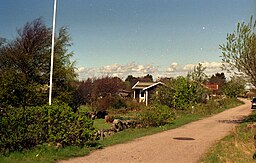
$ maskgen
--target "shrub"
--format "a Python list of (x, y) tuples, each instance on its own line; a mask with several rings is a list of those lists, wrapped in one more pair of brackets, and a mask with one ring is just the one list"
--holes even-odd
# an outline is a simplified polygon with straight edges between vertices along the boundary
[(133, 110), (140, 110), (143, 106), (144, 108), (144, 104), (139, 103), (137, 100), (133, 99), (126, 99), (126, 104), (128, 109)]
[(223, 111), (228, 108), (236, 106), (240, 104), (242, 104), (243, 103), (235, 98), (217, 98), (215, 99), (211, 99), (205, 104), (198, 104), (194, 106), (193, 112), (190, 113), (194, 114), (203, 115), (211, 115), (217, 113), (221, 111)]
[(127, 108), (127, 106), (124, 99), (118, 95), (116, 95), (112, 97), (111, 100), (111, 107), (115, 109)]
[(48, 112), (49, 117), (47, 118), (48, 120), (48, 142), (59, 143), (63, 145), (82, 145), (89, 140), (93, 140), (94, 138), (94, 134), (93, 121), (90, 120), (85, 112), (79, 112), (74, 113), (70, 107), (66, 104), (60, 104), (62, 105), (44, 106), (46, 110), (47, 109), (49, 113)]
[(48, 143), (55, 144), (59, 143), (63, 145), (83, 145), (87, 142), (95, 139), (94, 134), (93, 122), (87, 117), (85, 112), (79, 112), (74, 113), (70, 107), (66, 104), (54, 104), (51, 106), (34, 107), (14, 108), (12, 107), (1, 109), (0, 114), (0, 153), (5, 153), (11, 151), (17, 150), (28, 149), (42, 143)]
[(5, 108), (1, 110), (0, 123), (1, 128), (0, 129), (0, 153), (5, 152), (24, 149), (25, 148), (29, 148), (46, 141), (47, 136), (47, 130), (45, 130), (46, 118), (41, 107), (32, 107), (18, 108), (8, 107), (10, 108)]
[(166, 124), (167, 123), (175, 117), (174, 111), (167, 106), (165, 105), (152, 105), (154, 106), (145, 107), (138, 115), (139, 120), (140, 124), (144, 127), (154, 126), (154, 127)]
[(234, 77), (224, 85), (222, 89), (222, 93), (227, 96), (232, 98), (235, 97), (239, 97), (237, 96), (245, 93), (245, 85), (243, 81), (240, 81), (238, 77), (236, 78)]
[(187, 78), (181, 77), (176, 78), (178, 79), (174, 79), (170, 81), (164, 86), (158, 88), (156, 92), (156, 94), (154, 94), (152, 98), (155, 104), (156, 103), (157, 103), (161, 105), (166, 105), (171, 108), (176, 109), (183, 109), (181, 110), (187, 109), (196, 104), (205, 102), (205, 96), (208, 92), (208, 90), (198, 83), (190, 80)]

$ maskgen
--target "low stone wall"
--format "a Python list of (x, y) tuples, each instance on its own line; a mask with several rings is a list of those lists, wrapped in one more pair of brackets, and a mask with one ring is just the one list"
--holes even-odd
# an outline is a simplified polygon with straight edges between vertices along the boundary
[(134, 128), (139, 127), (139, 123), (138, 125), (137, 121), (133, 120), (124, 120), (114, 119), (112, 123), (112, 125), (110, 129), (106, 129), (98, 130), (97, 135), (98, 133), (98, 137), (99, 135), (101, 139), (102, 139), (107, 136), (113, 135), (115, 133), (121, 131), (125, 130), (123, 129)]

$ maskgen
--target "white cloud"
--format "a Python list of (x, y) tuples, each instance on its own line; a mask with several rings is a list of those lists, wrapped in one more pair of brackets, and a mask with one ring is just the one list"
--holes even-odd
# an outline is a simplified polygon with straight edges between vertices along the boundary
[[(193, 71), (194, 67), (198, 65), (198, 63), (196, 64), (189, 64), (182, 66), (179, 64), (175, 62), (171, 63), (169, 67), (165, 68), (165, 70), (161, 70), (158, 66), (156, 66), (149, 64), (145, 64), (145, 65), (132, 62), (133, 63), (123, 64), (125, 65), (117, 64), (112, 64), (97, 68), (89, 68), (81, 67), (76, 70), (79, 76), (79, 80), (84, 80), (88, 78), (92, 78), (106, 76), (116, 76), (125, 79), (128, 75), (132, 75), (136, 77), (143, 76), (144, 76), (148, 74), (154, 75), (152, 76), (156, 78), (161, 77), (167, 77), (186, 76), (189, 71)], [(221, 68), (222, 64), (223, 63), (217, 62), (211, 62), (203, 61), (205, 62), (200, 62), (204, 68), (205, 67), (206, 67), (205, 74), (210, 75), (214, 74), (218, 72), (222, 72)]]
[(138, 76), (144, 76), (148, 74), (156, 75), (158, 71), (158, 69), (152, 65), (148, 64), (146, 65), (142, 65), (134, 63), (131, 63), (123, 65), (117, 64), (108, 65), (98, 68), (87, 68), (81, 67), (76, 70), (79, 76), (79, 80), (83, 80), (90, 77), (91, 78), (95, 77), (110, 76), (116, 76), (121, 78), (125, 78), (129, 75)]
[(172, 72), (177, 70), (177, 68), (179, 65), (179, 64), (175, 62), (171, 64), (169, 68), (167, 68), (167, 72)]
[[(210, 71), (214, 70), (213, 71), (217, 70), (221, 70), (222, 64), (224, 63), (218, 62), (212, 62), (202, 61), (204, 62), (200, 62), (204, 68), (205, 67), (206, 67), (206, 71), (207, 71), (211, 70)], [(188, 71), (193, 71), (194, 67), (199, 65), (198, 64), (198, 63), (196, 64), (188, 64), (183, 67), (183, 70)]]

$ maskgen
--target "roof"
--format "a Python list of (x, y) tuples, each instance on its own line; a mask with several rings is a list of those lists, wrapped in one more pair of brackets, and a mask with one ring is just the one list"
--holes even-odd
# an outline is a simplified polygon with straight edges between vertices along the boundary
[(157, 85), (166, 85), (164, 83), (160, 82), (142, 82), (138, 81), (132, 88), (132, 89), (136, 89), (145, 90)]

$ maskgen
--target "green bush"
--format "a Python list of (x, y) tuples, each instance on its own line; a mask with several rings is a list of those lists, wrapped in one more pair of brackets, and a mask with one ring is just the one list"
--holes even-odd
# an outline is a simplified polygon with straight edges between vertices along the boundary
[(168, 82), (165, 86), (159, 87), (154, 95), (153, 94), (152, 100), (156, 103), (160, 104), (161, 105), (166, 105), (171, 108), (176, 109), (180, 109), (182, 110), (187, 109), (196, 104), (200, 103), (204, 103), (206, 100), (206, 96), (205, 96), (208, 92), (208, 90), (200, 84), (196, 82), (192, 81), (187, 78), (183, 77), (179, 77), (176, 79), (174, 79)]
[(188, 109), (187, 111), (188, 115), (190, 113), (194, 114), (201, 115), (205, 116), (210, 115), (223, 111), (228, 108), (230, 108), (236, 106), (240, 104), (242, 104), (243, 103), (235, 98), (217, 98), (215, 99), (211, 99), (205, 104), (201, 104), (203, 103), (198, 104), (193, 107), (193, 111), (191, 113)]
[(71, 108), (67, 105), (63, 104), (61, 105), (45, 106), (45, 110), (46, 109), (49, 111), (48, 116), (49, 114), (48, 121), (48, 142), (60, 143), (63, 145), (82, 145), (86, 142), (94, 139), (94, 134), (93, 121), (90, 120), (87, 116), (85, 112), (79, 112), (74, 113)]
[(112, 97), (111, 100), (111, 107), (115, 109), (127, 108), (127, 106), (125, 102), (124, 98), (120, 97), (122, 96), (116, 95)]
[(237, 97), (240, 95), (245, 93), (245, 82), (241, 79), (237, 77), (232, 77), (231, 80), (226, 83), (221, 90), (223, 94), (227, 96), (232, 98)]
[(167, 106), (165, 105), (155, 105), (147, 107), (146, 107), (138, 114), (138, 118), (140, 123), (143, 127), (147, 127), (152, 126), (154, 127), (163, 125), (169, 122), (170, 122), (170, 120), (174, 119), (175, 115), (175, 112)]
[(42, 108), (38, 107), (32, 107), (18, 108), (8, 107), (10, 108), (5, 108), (1, 110), (0, 123), (1, 128), (0, 129), (0, 153), (5, 152), (24, 149), (25, 148), (29, 148), (46, 141), (47, 130), (45, 130), (46, 118), (44, 115)]
[(2, 109), (0, 111), (0, 153), (5, 153), (10, 151), (28, 149), (35, 146), (39, 144), (46, 143), (55, 144), (59, 143), (63, 146), (68, 145), (83, 145), (88, 141), (96, 139), (94, 133), (93, 122), (87, 118), (86, 113), (77, 111), (75, 114), (69, 106), (65, 104), (54, 104), (51, 106), (33, 107), (15, 108), (11, 107)]

